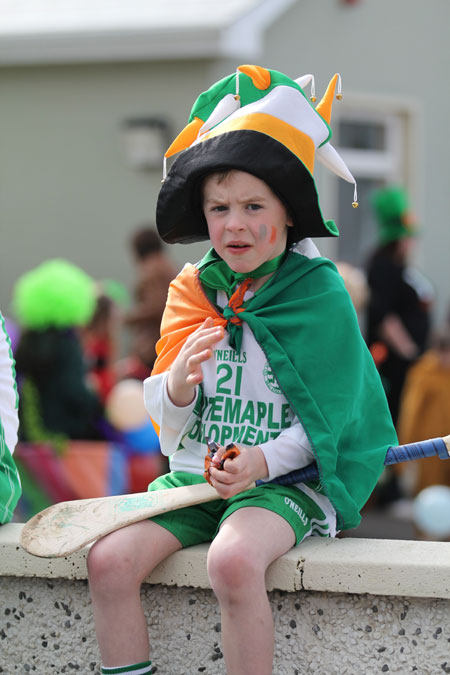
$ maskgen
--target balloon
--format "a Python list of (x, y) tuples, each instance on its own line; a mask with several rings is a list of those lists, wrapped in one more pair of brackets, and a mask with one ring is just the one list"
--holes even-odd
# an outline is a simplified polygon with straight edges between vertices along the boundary
[(445, 539), (450, 537), (450, 487), (443, 485), (435, 485), (426, 488), (420, 492), (414, 500), (413, 509), (413, 519), (418, 528), (426, 534), (436, 538), (440, 538)]
[(124, 442), (136, 453), (160, 453), (159, 440), (144, 405), (143, 386), (142, 382), (135, 379), (127, 379), (119, 382), (114, 386), (106, 401), (105, 411), (108, 420), (118, 431), (122, 432)]
[(149, 417), (144, 405), (143, 382), (133, 379), (127, 379), (119, 382), (114, 386), (107, 399), (106, 404), (106, 415), (110, 423), (117, 429), (121, 431), (126, 431), (139, 428), (149, 421)]

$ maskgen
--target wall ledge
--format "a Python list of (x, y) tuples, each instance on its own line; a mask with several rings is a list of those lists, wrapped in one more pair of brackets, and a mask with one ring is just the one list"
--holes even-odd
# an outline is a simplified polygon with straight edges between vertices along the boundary
[[(272, 564), (267, 572), (266, 583), (268, 590), (297, 591), (301, 590), (346, 593), (438, 598), (450, 599), (450, 542), (435, 542), (364, 539), (325, 539), (313, 537), (290, 551)], [(87, 579), (86, 561), (87, 549), (63, 558), (38, 558), (29, 554), (22, 549), (19, 542), (22, 523), (10, 523), (0, 527), (0, 576), (79, 579)], [(199, 545), (175, 553), (157, 567), (146, 582), (150, 584), (210, 588), (206, 570), (207, 545)]]

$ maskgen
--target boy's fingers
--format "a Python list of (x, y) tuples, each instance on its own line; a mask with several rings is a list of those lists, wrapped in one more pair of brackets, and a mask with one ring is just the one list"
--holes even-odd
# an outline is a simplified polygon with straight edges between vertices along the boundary
[(229, 473), (234, 475), (239, 473), (240, 472), (240, 468), (238, 463), (233, 459), (226, 459), (224, 463), (223, 468), (226, 473)]
[(222, 484), (229, 485), (237, 482), (241, 482), (240, 479), (236, 482), (236, 478), (240, 476), (241, 472), (240, 468), (235, 461), (230, 459), (225, 461), (223, 468), (217, 466), (214, 458), (211, 463), (210, 471), (211, 475), (217, 482)]
[(196, 349), (202, 349), (215, 343), (222, 339), (224, 335), (224, 330), (222, 326), (214, 327), (214, 326), (204, 330), (200, 330), (197, 332), (192, 334), (187, 340), (185, 344), (187, 349), (191, 350)]
[(206, 349), (189, 357), (187, 363), (188, 370), (195, 370), (197, 366), (198, 366), (202, 363), (212, 357), (212, 352), (210, 349)]
[(224, 469), (224, 462), (229, 459), (231, 460), (236, 458), (241, 452), (239, 448), (232, 443), (226, 446), (219, 446), (218, 450), (214, 454), (213, 461), (213, 465)]
[(216, 489), (222, 498), (227, 499), (242, 491), (247, 488), (248, 482), (240, 480), (231, 480), (231, 476), (226, 474), (226, 472), (215, 469), (210, 469), (209, 474), (211, 479), (211, 483)]
[(204, 330), (209, 330), (214, 327), (214, 321), (211, 317), (207, 317), (203, 323), (191, 334), (193, 335), (197, 334), (200, 332)]
[(214, 345), (219, 341), (220, 337), (216, 337), (213, 339), (202, 339), (193, 344), (185, 347), (184, 355), (185, 361), (189, 369), (191, 364), (195, 366), (211, 358), (213, 351)]
[(227, 485), (231, 484), (233, 481), (233, 477), (230, 473), (214, 467), (211, 464), (210, 471), (210, 475), (214, 482), (218, 484), (222, 484)]

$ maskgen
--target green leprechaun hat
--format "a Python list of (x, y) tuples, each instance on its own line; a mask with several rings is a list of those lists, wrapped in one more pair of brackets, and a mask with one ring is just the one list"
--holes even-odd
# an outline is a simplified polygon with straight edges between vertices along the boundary
[(373, 193), (372, 198), (372, 203), (377, 219), (379, 230), (379, 240), (382, 245), (387, 244), (406, 237), (416, 236), (418, 231), (415, 219), (409, 209), (408, 195), (403, 188), (396, 186), (391, 186), (379, 190)]
[[(160, 236), (168, 243), (188, 243), (208, 239), (208, 231), (201, 204), (200, 187), (203, 178), (213, 171), (235, 169), (248, 172), (265, 181), (283, 202), (294, 220), (293, 241), (306, 237), (337, 236), (339, 231), (333, 221), (326, 221), (322, 216), (313, 174), (316, 157), (331, 170), (355, 186), (353, 206), (357, 206), (356, 181), (339, 155), (330, 143), (331, 133), (330, 123), (333, 99), (341, 97), (341, 79), (339, 74), (334, 74), (322, 99), (314, 108), (314, 77), (309, 74), (294, 80), (279, 72), (252, 65), (238, 66), (236, 72), (220, 80), (198, 97), (192, 109), (188, 124), (165, 153), (163, 183), (157, 202), (156, 222)], [(166, 160), (176, 154), (178, 155), (166, 174)], [(311, 103), (302, 89), (311, 83)]]

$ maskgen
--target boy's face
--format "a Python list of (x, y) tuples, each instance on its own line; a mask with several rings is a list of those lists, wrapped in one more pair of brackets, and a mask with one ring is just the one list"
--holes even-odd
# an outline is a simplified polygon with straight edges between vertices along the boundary
[(265, 262), (278, 256), (285, 250), (287, 237), (287, 227), (293, 225), (283, 204), (264, 181), (246, 172), (234, 170), (222, 177), (216, 173), (206, 178), (203, 187), (203, 209), (208, 227), (210, 240), (215, 250), (227, 263), (232, 270), (239, 273), (251, 272)]

